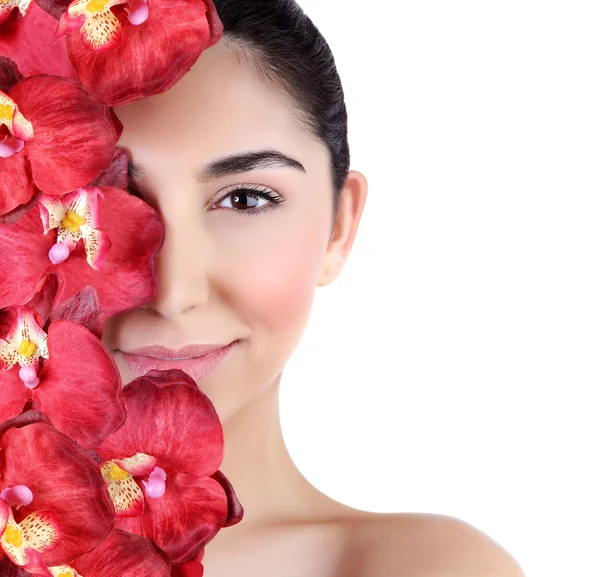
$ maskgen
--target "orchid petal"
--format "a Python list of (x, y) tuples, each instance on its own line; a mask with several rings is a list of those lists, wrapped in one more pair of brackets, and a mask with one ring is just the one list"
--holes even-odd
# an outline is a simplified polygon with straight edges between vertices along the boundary
[(2, 499), (0, 499), (0, 535), (4, 533), (9, 517), (10, 509), (7, 503)]
[(86, 92), (79, 83), (60, 77), (45, 75), (39, 75), (26, 78), (14, 86), (10, 92), (10, 98), (19, 104), (19, 109), (35, 128), (35, 138), (27, 143), (26, 151), (31, 167), (34, 184), (46, 194), (61, 194), (85, 185), (98, 176), (109, 164), (112, 158), (117, 137), (115, 127), (109, 110)]
[[(12, 87), (18, 82), (23, 79), (23, 75), (19, 70), (17, 65), (14, 59), (3, 56), (0, 56), (0, 91), (4, 92), (5, 94), (9, 92)], [(1, 48), (0, 52), (3, 52)]]
[[(68, 60), (64, 39), (55, 42), (54, 35), (57, 21), (48, 14), (35, 1), (30, 3), (26, 18), (21, 19), (10, 31), (10, 33), (0, 34), (0, 54), (10, 54), (12, 59), (17, 63), (20, 71), (25, 77), (41, 74), (51, 74), (74, 79), (75, 74)], [(0, 90), (6, 91), (0, 82)]]
[(0, 143), (0, 158), (9, 158), (22, 150), (24, 146), (24, 142), (16, 138), (12, 138), (7, 135)]
[(156, 461), (155, 457), (141, 453), (134, 455), (134, 456), (122, 459), (115, 459), (114, 461), (118, 466), (131, 475), (136, 477), (143, 476), (150, 474), (155, 467)]
[(54, 426), (84, 448), (94, 448), (107, 436), (119, 428), (125, 419), (125, 407), (120, 376), (115, 362), (109, 351), (101, 341), (84, 327), (69, 320), (58, 320), (50, 325), (48, 332), (49, 359), (40, 374), (41, 384), (33, 394), (35, 406), (49, 416)]
[[(32, 365), (37, 368), (40, 358), (48, 359), (47, 335), (40, 326), (35, 311), (21, 307), (16, 308), (16, 318), (10, 330), (5, 339), (0, 339), (0, 369), (9, 370), (17, 363), (22, 367), (28, 365)], [(23, 347), (27, 342), (27, 346)]]
[(114, 506), (117, 517), (133, 517), (141, 515), (144, 509), (144, 494), (131, 475), (125, 472), (122, 478), (115, 478), (115, 466), (119, 472), (118, 465), (113, 461), (102, 464), (101, 468), (101, 472)]
[(127, 189), (128, 183), (128, 157), (124, 150), (120, 148), (116, 148), (111, 162), (108, 168), (95, 180), (89, 185), (97, 187), (107, 186), (124, 190)]
[(34, 195), (35, 190), (32, 180), (29, 162), (24, 154), (20, 153), (12, 155), (8, 158), (0, 158), (0, 216), (7, 215), (22, 205), (24, 205), (30, 201)]
[(97, 549), (77, 560), (73, 564), (83, 577), (170, 577), (170, 560), (152, 541), (120, 530), (115, 529)]
[(41, 553), (45, 565), (52, 566), (68, 563), (96, 547), (111, 532), (114, 521), (114, 511), (96, 462), (72, 441), (53, 427), (43, 422), (31, 422), (32, 418), (42, 419), (44, 415), (32, 411), (21, 416), (22, 428), (12, 428), (20, 422), (17, 418), (5, 425), (0, 444), (3, 458), (0, 464), (0, 477), (7, 486), (23, 484), (30, 488), (35, 497), (32, 504), (22, 508), (23, 517), (35, 512), (54, 511), (64, 535), (55, 548)]
[(51, 567), (48, 568), (53, 577), (84, 577), (69, 565), (63, 565), (59, 566)]
[(24, 407), (31, 397), (31, 391), (24, 386), (23, 382), (19, 379), (17, 366), (8, 371), (0, 369), (0, 421), (5, 421), (21, 414)]

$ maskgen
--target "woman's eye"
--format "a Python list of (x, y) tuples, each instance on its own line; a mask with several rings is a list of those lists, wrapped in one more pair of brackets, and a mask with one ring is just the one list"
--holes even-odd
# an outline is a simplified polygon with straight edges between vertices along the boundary
[(232, 190), (224, 196), (213, 206), (217, 208), (223, 208), (246, 214), (256, 214), (275, 207), (275, 205), (279, 204), (283, 201), (282, 197), (272, 191), (264, 190), (258, 190), (250, 188), (237, 188)]

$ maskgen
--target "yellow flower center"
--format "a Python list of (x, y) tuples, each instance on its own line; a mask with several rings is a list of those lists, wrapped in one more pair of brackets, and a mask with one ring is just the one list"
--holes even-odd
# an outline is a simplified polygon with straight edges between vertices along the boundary
[[(14, 112), (13, 108), (9, 105), (4, 104), (0, 104), (0, 119), (7, 120), (9, 121), (13, 119), (14, 113)], [(0, 0), (0, 4), (2, 1), (4, 0)]]
[(62, 226), (68, 230), (72, 233), (75, 234), (80, 232), (80, 227), (86, 223), (86, 220), (75, 212), (69, 211), (66, 217), (61, 221)]
[(129, 473), (128, 473), (119, 467), (118, 465), (114, 464), (109, 473), (109, 477), (113, 480), (126, 480), (129, 475)]
[(21, 547), (23, 543), (22, 533), (20, 530), (16, 529), (9, 525), (6, 529), (4, 533), (4, 537), (8, 543), (16, 547)]
[(35, 344), (25, 339), (21, 343), (18, 349), (18, 353), (30, 359), (35, 352), (37, 348)]
[(107, 3), (108, 5), (108, 0), (90, 0), (87, 5), (87, 8), (88, 12), (101, 12), (105, 10)]
[(73, 573), (69, 572), (69, 573), (62, 572), (64, 573), (59, 574), (58, 577), (73, 577)]

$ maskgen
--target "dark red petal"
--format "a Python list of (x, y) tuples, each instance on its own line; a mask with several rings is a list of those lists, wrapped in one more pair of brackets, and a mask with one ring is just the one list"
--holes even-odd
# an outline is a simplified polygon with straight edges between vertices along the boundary
[(211, 476), (214, 479), (221, 485), (227, 495), (228, 503), (228, 515), (224, 527), (232, 526), (238, 523), (243, 519), (244, 513), (243, 507), (239, 501), (232, 485), (222, 472), (220, 470)]
[(154, 94), (162, 93), (171, 87), (187, 72), (206, 48), (214, 42), (219, 30), (211, 12), (214, 34), (207, 19), (207, 7), (202, 0), (156, 0), (149, 3), (149, 17), (142, 25), (136, 26), (130, 24), (126, 19), (122, 20), (123, 32), (123, 42), (118, 48), (96, 53), (89, 49), (79, 33), (71, 33), (66, 37), (67, 49), (70, 60), (80, 81), (98, 100), (112, 106), (123, 105)]
[(204, 569), (201, 563), (195, 560), (193, 560), (182, 564), (173, 568), (172, 572), (171, 577), (203, 577), (204, 573)]
[(12, 211), (0, 217), (0, 224), (10, 224), (14, 222), (20, 218), (25, 214), (31, 210), (36, 208), (42, 193), (34, 187), (34, 194), (30, 201), (25, 204), (21, 205)]
[[(96, 271), (87, 264), (83, 244), (79, 245), (71, 254), (69, 258), (55, 268), (63, 287), (58, 299), (61, 302), (71, 297), (87, 285), (92, 285), (97, 289), (101, 307), (106, 317), (137, 307), (152, 300), (156, 292), (156, 261), (164, 240), (164, 226), (157, 212), (146, 203), (122, 190), (110, 187), (100, 187), (105, 195), (105, 201), (99, 201), (100, 227), (110, 238), (112, 246), (103, 265), (101, 273)], [(3, 266), (0, 261), (0, 273)], [(0, 257), (3, 251), (0, 247)]]
[(0, 309), (13, 305), (25, 305), (41, 289), (52, 266), (48, 258), (48, 252), (55, 242), (56, 234), (52, 233), (44, 236), (39, 210), (34, 208), (28, 212), (15, 222), (10, 224), (0, 224), (0, 284)]
[(85, 577), (170, 577), (170, 562), (167, 556), (150, 540), (119, 530), (115, 529), (97, 549), (74, 562), (71, 566)]
[(94, 448), (107, 436), (114, 432), (125, 421), (125, 408), (120, 377), (115, 361), (108, 350), (99, 339), (83, 327), (71, 321), (60, 320), (50, 325), (48, 332), (49, 359), (40, 373), (40, 385), (33, 390), (34, 406), (49, 416), (54, 426), (84, 448)]
[(59, 20), (68, 7), (72, 0), (36, 0), (37, 4), (45, 11), (55, 19)]
[[(23, 77), (19, 70), (15, 61), (4, 56), (0, 56), (0, 91), (7, 93), (9, 92), (13, 85), (20, 81)], [(1, 49), (1, 43), (0, 45), (0, 51)]]
[(217, 43), (222, 37), (224, 32), (224, 27), (213, 1), (214, 0), (203, 0), (207, 8), (207, 12), (206, 16), (209, 24), (211, 35), (207, 47), (210, 47)]
[(40, 317), (40, 326), (44, 327), (50, 318), (53, 309), (53, 305), (58, 289), (58, 282), (55, 275), (52, 274), (47, 277), (43, 286), (39, 292), (35, 294), (33, 298), (26, 304), (27, 307), (36, 310)]
[(116, 148), (111, 162), (107, 169), (95, 180), (89, 185), (99, 187), (104, 186), (108, 186), (125, 190), (128, 185), (128, 158), (123, 149)]
[(0, 54), (7, 55), (16, 61), (20, 71), (25, 76), (40, 74), (52, 74), (69, 78), (75, 78), (75, 74), (68, 60), (64, 39), (57, 40), (53, 37), (57, 26), (56, 20), (50, 16), (33, 1), (29, 7), (26, 17), (22, 19), (8, 30), (4, 27), (0, 36)]
[(171, 475), (175, 473), (187, 473), (191, 478), (202, 479), (215, 473), (221, 464), (223, 457), (224, 443), (222, 426), (212, 403), (189, 376), (178, 370), (165, 371), (152, 371), (124, 386), (124, 393), (128, 417), (123, 427), (107, 438), (98, 449), (98, 453), (105, 462), (142, 453), (153, 456), (157, 459), (157, 465), (167, 472), (167, 492), (171, 491)]
[(29, 163), (24, 150), (23, 150), (7, 158), (0, 158), (0, 216), (6, 215), (21, 205), (28, 203), (33, 197), (35, 192)]
[(169, 555), (173, 563), (181, 563), (193, 559), (206, 543), (212, 539), (223, 526), (227, 517), (227, 498), (220, 484), (211, 478), (200, 479), (194, 475), (167, 472), (167, 489), (163, 497), (156, 499), (146, 499), (146, 506), (142, 515), (134, 518), (117, 518), (117, 527), (151, 539)]
[(124, 128), (122, 123), (114, 111), (114, 110), (111, 106), (110, 110), (110, 114), (116, 131), (117, 139), (118, 140), (119, 140), (122, 134)]
[(51, 426), (51, 423), (47, 416), (40, 412), (35, 410), (30, 410), (16, 417), (2, 423), (0, 423), (0, 439), (9, 429), (14, 428), (18, 429), (34, 423), (43, 423)]
[(10, 95), (18, 104), (21, 112), (33, 124), (35, 137), (24, 146), (32, 169), (33, 181), (39, 189), (48, 194), (61, 194), (85, 185), (101, 174), (111, 161), (116, 143), (116, 130), (108, 109), (93, 98), (75, 81), (55, 76), (39, 75), (24, 79), (12, 88)]
[(31, 392), (23, 383), (19, 377), (19, 365), (17, 365), (9, 370), (4, 370), (0, 369), (0, 422), (8, 420), (21, 414), (25, 405), (31, 396)]
[(19, 508), (17, 522), (34, 511), (50, 509), (57, 514), (64, 536), (55, 548), (43, 554), (44, 563), (49, 566), (67, 564), (98, 546), (111, 531), (114, 523), (114, 510), (97, 465), (86, 453), (67, 437), (49, 425), (42, 423), (34, 423), (18, 429), (13, 428), (4, 433), (0, 441), (0, 447), (4, 457), (0, 466), (0, 476), (6, 486), (25, 485), (33, 492), (34, 500), (30, 506)]
[(0, 576), (5, 577), (31, 577), (31, 573), (28, 572), (23, 569), (18, 567), (11, 562), (8, 558), (0, 558)]
[(103, 336), (104, 324), (105, 320), (101, 309), (97, 291), (94, 286), (86, 286), (78, 293), (72, 297), (62, 302), (59, 306), (55, 308), (50, 318), (51, 322), (55, 322), (61, 319), (69, 320), (83, 326), (100, 340)]

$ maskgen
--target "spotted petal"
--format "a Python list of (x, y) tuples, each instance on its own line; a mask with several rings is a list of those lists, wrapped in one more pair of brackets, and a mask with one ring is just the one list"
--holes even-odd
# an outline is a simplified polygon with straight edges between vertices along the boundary
[(7, 21), (14, 8), (18, 9), (21, 16), (25, 16), (32, 1), (33, 0), (2, 0), (0, 3), (0, 25)]
[[(17, 307), (15, 321), (12, 326), (5, 339), (0, 339), (0, 369), (9, 370), (17, 363), (21, 366), (32, 365), (37, 368), (40, 358), (48, 359), (47, 339), (47, 335), (38, 323), (35, 311), (21, 307)], [(29, 352), (23, 353), (21, 347), (24, 342), (31, 343), (33, 351), (29, 354)]]
[(10, 510), (5, 530), (0, 540), (0, 544), (6, 555), (17, 565), (26, 569), (35, 568), (39, 563), (39, 557), (35, 553), (41, 554), (50, 551), (55, 548), (62, 537), (62, 532), (60, 528), (56, 514), (52, 511), (37, 511), (29, 515), (19, 523), (16, 522)]
[(141, 515), (144, 509), (144, 496), (142, 491), (132, 476), (128, 474), (121, 479), (115, 479), (111, 474), (117, 464), (113, 461), (102, 464), (101, 469), (102, 476), (105, 482), (115, 510), (117, 517), (133, 517)]
[(83, 577), (74, 569), (70, 566), (66, 565), (62, 565), (60, 566), (50, 567), (48, 568), (52, 576), (53, 577)]

